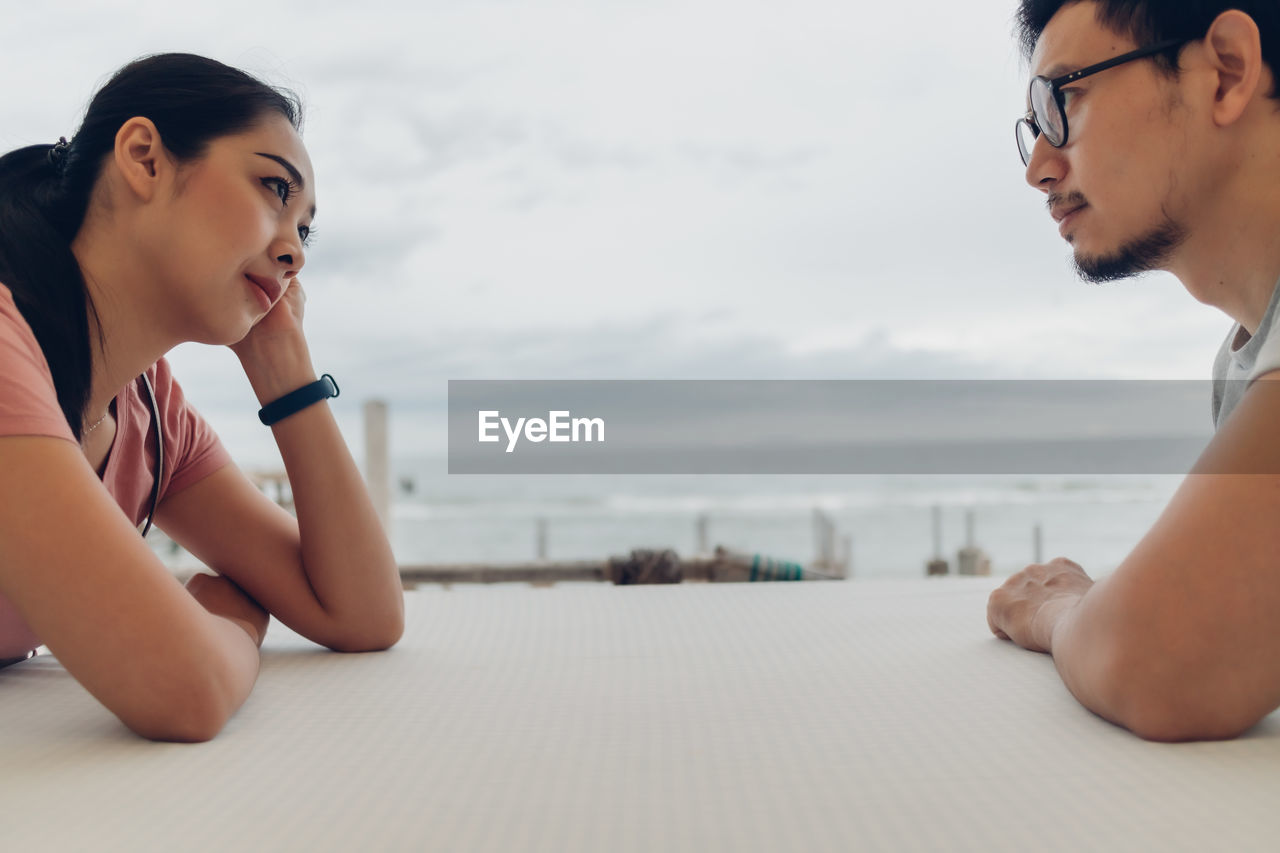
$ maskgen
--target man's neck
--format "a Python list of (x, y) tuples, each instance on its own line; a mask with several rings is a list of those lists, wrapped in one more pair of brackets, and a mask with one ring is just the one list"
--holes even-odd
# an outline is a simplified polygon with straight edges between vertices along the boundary
[(1280, 275), (1280, 152), (1268, 153), (1253, 158), (1234, 172), (1228, 184), (1195, 210), (1191, 235), (1179, 249), (1170, 270), (1196, 299), (1219, 308), (1241, 324), (1251, 335), (1257, 332)]

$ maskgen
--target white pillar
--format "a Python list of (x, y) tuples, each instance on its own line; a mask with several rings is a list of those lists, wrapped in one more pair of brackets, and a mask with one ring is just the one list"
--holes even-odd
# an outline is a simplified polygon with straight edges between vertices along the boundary
[(374, 508), (385, 530), (390, 535), (390, 484), (388, 422), (388, 407), (386, 401), (370, 400), (364, 403), (365, 457), (365, 471), (366, 483)]

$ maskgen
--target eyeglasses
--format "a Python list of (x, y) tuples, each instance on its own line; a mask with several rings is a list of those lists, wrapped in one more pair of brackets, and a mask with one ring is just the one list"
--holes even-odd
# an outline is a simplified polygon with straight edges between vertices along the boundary
[(1036, 139), (1042, 132), (1053, 147), (1061, 147), (1067, 143), (1068, 129), (1064, 100), (1061, 87), (1083, 78), (1131, 61), (1146, 57), (1185, 43), (1187, 39), (1174, 39), (1160, 42), (1132, 51), (1053, 79), (1042, 76), (1034, 76), (1029, 83), (1029, 100), (1032, 108), (1015, 123), (1015, 132), (1019, 150), (1024, 166), (1029, 164)]

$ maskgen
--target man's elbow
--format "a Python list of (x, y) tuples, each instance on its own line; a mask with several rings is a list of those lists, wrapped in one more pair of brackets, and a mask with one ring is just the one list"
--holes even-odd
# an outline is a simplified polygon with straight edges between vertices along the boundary
[(1258, 717), (1241, 718), (1237, 715), (1218, 712), (1187, 713), (1165, 706), (1156, 707), (1134, 714), (1129, 721), (1122, 721), (1125, 726), (1144, 740), (1167, 743), (1212, 740), (1229, 740), (1240, 736), (1254, 726), (1262, 718)]
[(1166, 658), (1159, 661), (1133, 660), (1128, 667), (1118, 668), (1113, 694), (1115, 701), (1114, 720), (1145, 740), (1160, 742), (1177, 742), (1232, 739), (1241, 735), (1258, 723), (1272, 709), (1260, 707), (1259, 698), (1230, 689), (1224, 672), (1203, 663), (1171, 662)]

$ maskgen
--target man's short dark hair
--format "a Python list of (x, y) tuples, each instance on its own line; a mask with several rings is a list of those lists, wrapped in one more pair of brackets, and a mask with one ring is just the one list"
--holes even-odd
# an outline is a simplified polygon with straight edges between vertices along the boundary
[[(1115, 32), (1129, 37), (1139, 46), (1178, 38), (1187, 42), (1202, 38), (1216, 17), (1227, 9), (1237, 9), (1251, 16), (1259, 28), (1262, 59), (1273, 72), (1271, 97), (1280, 99), (1280, 86), (1275, 85), (1274, 74), (1280, 54), (1280, 2), (1274, 0), (1144, 0), (1096, 0), (1098, 22)], [(1029, 58), (1046, 25), (1060, 9), (1082, 0), (1021, 0), (1016, 17), (1016, 30), (1024, 55)], [(1180, 46), (1154, 56), (1157, 67), (1171, 75), (1177, 75)]]

